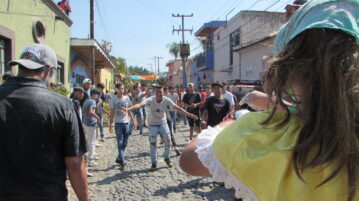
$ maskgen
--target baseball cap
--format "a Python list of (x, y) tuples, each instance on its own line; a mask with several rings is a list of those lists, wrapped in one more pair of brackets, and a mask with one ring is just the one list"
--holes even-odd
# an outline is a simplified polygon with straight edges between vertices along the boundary
[(79, 91), (84, 92), (85, 91), (82, 87), (78, 86), (75, 86), (73, 90), (75, 91)]
[(189, 86), (194, 87), (194, 84), (192, 83), (188, 83), (188, 88)]
[(211, 87), (214, 88), (212, 87), (218, 86), (223, 87), (222, 83), (220, 82), (214, 82), (215, 83), (212, 83)]
[(281, 27), (278, 33), (274, 42), (274, 55), (278, 55), (287, 44), (294, 38), (298, 35), (306, 30), (316, 28), (322, 28), (339, 30), (344, 32), (354, 37), (359, 45), (359, 0), (312, 0), (302, 6), (298, 9), (287, 23)]
[(87, 78), (83, 80), (83, 85), (87, 83), (91, 84), (93, 82), (89, 79)]
[(57, 59), (56, 54), (54, 50), (48, 46), (43, 44), (32, 44), (34, 45), (27, 46), (23, 51), (19, 59), (11, 61), (7, 64), (10, 66), (17, 65), (21, 65), (28, 69), (37, 69), (41, 68), (45, 66), (53, 67), (57, 68)]
[(100, 84), (99, 82), (96, 86), (100, 88), (103, 88), (104, 90), (105, 86), (104, 84), (100, 82)]

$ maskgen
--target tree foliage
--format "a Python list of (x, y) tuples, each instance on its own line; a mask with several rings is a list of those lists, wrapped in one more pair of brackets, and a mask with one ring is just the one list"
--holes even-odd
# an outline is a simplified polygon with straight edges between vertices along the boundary
[(100, 45), (101, 47), (107, 55), (110, 55), (112, 48), (112, 43), (108, 41), (104, 40), (102, 40)]
[(178, 43), (174, 42), (171, 43), (166, 45), (166, 47), (169, 49), (169, 53), (177, 59), (177, 58), (179, 55), (180, 49), (180, 45)]
[(144, 67), (136, 66), (130, 66), (129, 69), (129, 73), (132, 75), (150, 75), (153, 73), (151, 72), (145, 68)]

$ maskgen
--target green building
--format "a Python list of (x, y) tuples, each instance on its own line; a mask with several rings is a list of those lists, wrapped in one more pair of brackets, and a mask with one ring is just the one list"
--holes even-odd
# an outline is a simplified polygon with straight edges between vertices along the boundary
[[(0, 75), (8, 71), (15, 75), (17, 70), (13, 67), (7, 67), (7, 62), (13, 59), (19, 58), (22, 51), (26, 46), (35, 43), (43, 43), (53, 48), (57, 54), (58, 60), (58, 67), (57, 77), (52, 81), (56, 83), (60, 82), (64, 84), (69, 88), (69, 83), (70, 73), (69, 69), (70, 63), (70, 27), (72, 23), (71, 19), (61, 10), (53, 0), (0, 0)], [(2, 82), (1, 77), (0, 82)]]

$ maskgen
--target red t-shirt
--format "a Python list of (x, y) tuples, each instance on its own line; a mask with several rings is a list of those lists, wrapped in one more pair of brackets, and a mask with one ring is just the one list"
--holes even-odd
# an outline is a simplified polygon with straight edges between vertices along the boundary
[(206, 92), (202, 91), (198, 92), (200, 93), (202, 100), (201, 105), (200, 103), (199, 108), (202, 108), (200, 109), (204, 108), (204, 104), (206, 101), (207, 96)]

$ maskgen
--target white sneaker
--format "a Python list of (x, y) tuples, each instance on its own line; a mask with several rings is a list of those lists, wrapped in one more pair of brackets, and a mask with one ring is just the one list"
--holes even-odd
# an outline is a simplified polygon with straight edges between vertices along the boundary
[(96, 147), (101, 147), (103, 145), (97, 142), (95, 144)]
[(93, 167), (99, 164), (92, 160), (88, 162), (88, 167)]
[(94, 160), (99, 160), (100, 158), (101, 157), (95, 156), (94, 155)]
[(93, 174), (91, 173), (87, 170), (87, 177), (93, 177)]

